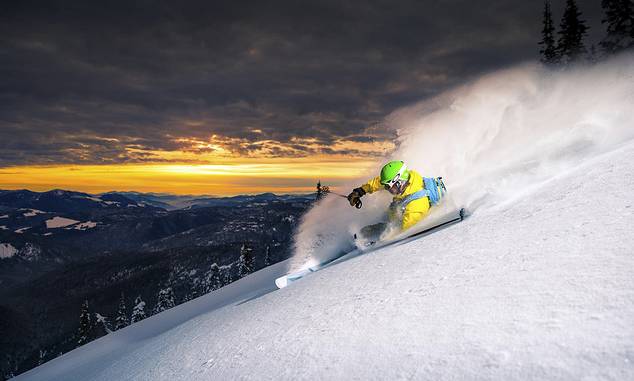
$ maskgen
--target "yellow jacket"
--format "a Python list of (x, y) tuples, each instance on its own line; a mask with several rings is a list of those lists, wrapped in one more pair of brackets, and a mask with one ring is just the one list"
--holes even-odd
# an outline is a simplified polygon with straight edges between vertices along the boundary
[[(401, 223), (401, 229), (405, 230), (411, 227), (420, 221), (428, 214), (430, 207), (429, 197), (423, 197), (409, 202), (403, 212)], [(424, 189), (423, 178), (419, 173), (413, 170), (409, 170), (410, 176), (406, 187), (403, 193), (393, 197), (393, 201), (399, 201), (408, 196), (409, 195)], [(384, 187), (380, 182), (380, 176), (378, 176), (361, 186), (364, 191), (369, 194), (379, 190), (384, 189)], [(390, 215), (391, 219), (396, 216)]]

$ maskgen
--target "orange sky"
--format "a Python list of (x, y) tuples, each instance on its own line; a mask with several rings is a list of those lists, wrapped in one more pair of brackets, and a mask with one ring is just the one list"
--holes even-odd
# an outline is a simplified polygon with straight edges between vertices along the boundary
[(27, 189), (35, 191), (44, 191), (57, 188), (92, 193), (111, 191), (163, 192), (176, 194), (229, 195), (269, 192), (279, 193), (312, 192), (318, 179), (324, 184), (335, 187), (353, 178), (357, 178), (371, 171), (375, 164), (371, 159), (352, 159), (343, 157), (331, 156), (314, 158), (273, 159), (237, 158), (225, 161), (221, 164), (164, 164), (92, 165), (78, 165), (28, 166), (0, 168), (0, 189)]
[(269, 192), (280, 194), (313, 192), (318, 180), (334, 188), (356, 178), (362, 177), (374, 172), (376, 165), (376, 154), (387, 152), (395, 147), (388, 141), (357, 142), (338, 140), (327, 148), (310, 139), (294, 140), (316, 152), (329, 148), (337, 152), (356, 152), (356, 157), (339, 153), (309, 155), (302, 157), (287, 157), (269, 158), (271, 149), (276, 146), (280, 150), (294, 150), (279, 142), (265, 141), (257, 145), (260, 149), (247, 151), (247, 156), (238, 154), (231, 146), (214, 135), (208, 142), (194, 139), (178, 139), (184, 144), (181, 149), (166, 151), (149, 150), (134, 146), (126, 147), (125, 152), (126, 157), (144, 157), (148, 163), (85, 165), (62, 164), (53, 165), (0, 167), (0, 189), (28, 189), (34, 191), (45, 191), (53, 189), (61, 189), (95, 193), (111, 191), (130, 191), (198, 195), (215, 195), (220, 196)]

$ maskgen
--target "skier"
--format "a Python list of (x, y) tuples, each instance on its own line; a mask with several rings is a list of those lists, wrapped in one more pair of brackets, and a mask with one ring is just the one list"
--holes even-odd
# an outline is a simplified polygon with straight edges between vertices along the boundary
[(446, 189), (441, 178), (424, 178), (416, 171), (408, 169), (403, 161), (391, 161), (382, 168), (380, 175), (370, 180), (366, 184), (354, 189), (347, 197), (350, 205), (359, 207), (360, 198), (367, 194), (375, 192), (383, 188), (389, 191), (394, 197), (389, 209), (388, 216), (389, 223), (381, 223), (364, 227), (361, 231), (361, 235), (367, 238), (380, 235), (390, 226), (396, 225), (397, 232), (407, 230), (423, 219), (429, 212), (431, 205), (435, 205), (445, 193)]
[[(391, 234), (400, 232), (410, 228), (428, 215), (431, 206), (437, 205), (447, 191), (441, 177), (433, 178), (422, 177), (417, 171), (408, 170), (403, 161), (391, 161), (382, 168), (380, 175), (352, 191), (347, 197), (351, 206), (361, 207), (361, 197), (368, 193), (372, 193), (384, 188), (394, 196), (388, 213), (389, 223), (384, 222), (364, 227), (360, 232), (361, 237), (354, 235), (355, 239), (362, 238), (354, 244), (359, 250), (352, 251), (358, 255), (365, 251), (364, 247), (369, 247), (381, 241), (387, 245), (394, 236)], [(328, 266), (339, 260), (340, 255), (330, 259), (285, 275), (276, 279), (275, 283), (278, 288), (283, 288), (301, 279), (305, 276)], [(462, 221), (465, 216), (465, 210), (461, 208), (456, 216), (452, 216), (443, 222), (419, 231), (413, 232), (404, 239), (414, 238), (438, 229), (438, 228)], [(338, 196), (345, 197), (347, 196), (332, 192)]]

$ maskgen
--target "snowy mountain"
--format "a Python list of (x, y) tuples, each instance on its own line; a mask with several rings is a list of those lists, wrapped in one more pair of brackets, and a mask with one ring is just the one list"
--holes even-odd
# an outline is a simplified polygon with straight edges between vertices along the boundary
[(369, 223), (376, 218), (384, 197), (368, 198), (362, 211), (343, 210), (340, 199), (327, 198), (305, 216), (296, 238), (296, 257), (252, 274), (228, 286), (106, 336), (21, 375), (17, 380), (63, 380), (354, 379), (634, 379), (634, 233), (634, 147), (632, 57), (564, 73), (551, 73), (535, 67), (525, 67), (491, 75), (437, 99), (396, 113), (391, 122), (401, 125), (401, 144), (395, 155), (406, 156), (413, 165), (446, 176), (452, 197), (446, 203), (469, 207), (473, 214), (461, 223), (412, 242), (374, 251), (317, 272), (281, 290), (275, 290), (274, 278), (310, 260), (322, 260), (350, 244), (349, 233), (355, 223)]
[(112, 194), (107, 194), (100, 197), (84, 193), (57, 189), (45, 192), (32, 192), (27, 190), (3, 191), (0, 194), (0, 206), (7, 208), (30, 208), (47, 212), (70, 213), (98, 209), (108, 209), (126, 207), (139, 207), (144, 206), (138, 204), (132, 200), (120, 195)]
[[(151, 315), (160, 303), (162, 290), (172, 289), (173, 304), (179, 304), (237, 279), (241, 276), (239, 261), (243, 251), (250, 254), (252, 271), (285, 259), (291, 254), (292, 233), (299, 218), (314, 202), (301, 198), (288, 199), (284, 196), (256, 205), (245, 195), (245, 201), (223, 206), (168, 211), (150, 206), (130, 207), (111, 205), (93, 207), (93, 200), (86, 204), (87, 208), (69, 212), (52, 211), (45, 205), (38, 205), (44, 210), (6, 205), (0, 216), (0, 340), (0, 379), (29, 369), (77, 347), (78, 318), (83, 303), (88, 300), (90, 312), (98, 318), (99, 325), (87, 337), (91, 340), (114, 329), (122, 292), (125, 296), (123, 304), (131, 308), (137, 296), (147, 305), (147, 316)], [(122, 204), (123, 200), (112, 195), (89, 196)], [(34, 198), (42, 194), (27, 192)], [(60, 192), (63, 197), (75, 192)], [(70, 199), (82, 201), (86, 196)], [(17, 194), (14, 190), (3, 194)]]
[(209, 197), (186, 195), (158, 194), (154, 193), (125, 192), (110, 192), (99, 195), (121, 195), (140, 204), (144, 204), (162, 208), (166, 210), (189, 209), (222, 206), (233, 206), (249, 202), (262, 202), (266, 203), (273, 202), (285, 202), (294, 200), (303, 201), (314, 199), (314, 194), (300, 195), (278, 195), (271, 193), (265, 193), (253, 195), (242, 195), (227, 197)]

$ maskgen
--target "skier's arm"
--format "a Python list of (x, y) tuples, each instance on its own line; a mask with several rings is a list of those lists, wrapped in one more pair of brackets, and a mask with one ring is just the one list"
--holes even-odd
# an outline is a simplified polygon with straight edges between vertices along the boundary
[(360, 187), (365, 191), (365, 193), (369, 194), (377, 191), (383, 188), (383, 186), (380, 181), (380, 176), (378, 176), (370, 180), (365, 184)]
[(354, 189), (347, 197), (349, 201), (351, 206), (356, 206), (358, 202), (360, 206), (360, 198), (367, 193), (372, 193), (380, 189), (382, 186), (380, 182), (380, 177), (377, 176), (360, 187)]

